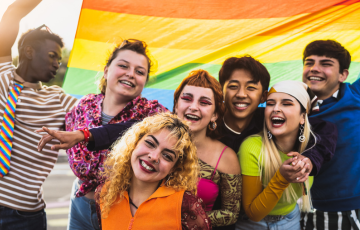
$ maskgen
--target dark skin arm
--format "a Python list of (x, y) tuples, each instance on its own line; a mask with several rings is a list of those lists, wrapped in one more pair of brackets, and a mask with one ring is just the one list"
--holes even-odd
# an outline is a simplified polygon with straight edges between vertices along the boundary
[(11, 56), (11, 48), (14, 44), (19, 31), (19, 26), (20, 20), (35, 8), (42, 0), (17, 0), (7, 8), (0, 22), (0, 57)]

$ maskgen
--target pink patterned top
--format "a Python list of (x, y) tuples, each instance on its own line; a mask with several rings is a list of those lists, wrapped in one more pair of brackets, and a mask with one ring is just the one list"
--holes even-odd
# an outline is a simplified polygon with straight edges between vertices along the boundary
[[(67, 150), (69, 164), (75, 175), (83, 182), (80, 187), (76, 195), (78, 197), (83, 196), (89, 192), (94, 190), (98, 185), (104, 182), (104, 179), (99, 176), (99, 171), (103, 171), (103, 163), (107, 154), (107, 150), (95, 151), (89, 151), (83, 143), (78, 143), (77, 145)], [(92, 128), (102, 126), (101, 114), (102, 108), (102, 103), (104, 98), (104, 94), (90, 94), (83, 97), (71, 111), (67, 113), (65, 119), (66, 131), (71, 131), (86, 128)], [(138, 96), (127, 104), (122, 111), (110, 120), (109, 124), (125, 122), (129, 120), (141, 120), (148, 116), (167, 111), (167, 109), (155, 100), (148, 100), (139, 96)]]

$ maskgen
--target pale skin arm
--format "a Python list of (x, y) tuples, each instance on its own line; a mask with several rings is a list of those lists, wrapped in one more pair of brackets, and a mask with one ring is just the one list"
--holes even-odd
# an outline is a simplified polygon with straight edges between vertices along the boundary
[(19, 31), (19, 26), (20, 20), (35, 8), (42, 0), (17, 0), (7, 8), (0, 22), (0, 57), (11, 56), (11, 49), (14, 44)]
[[(78, 143), (82, 141), (84, 141), (84, 136), (83, 132), (78, 130), (74, 131), (63, 131), (51, 130), (46, 127), (41, 128), (43, 129), (37, 130), (35, 131), (38, 132), (45, 132), (48, 134), (43, 135), (38, 144), (38, 151), (41, 152), (44, 146), (53, 139), (56, 139), (60, 141), (60, 144), (55, 145), (51, 146), (51, 149), (54, 150), (64, 149), (68, 149), (74, 146)], [(89, 141), (93, 141), (94, 140), (92, 135), (90, 131), (89, 134), (90, 132)]]

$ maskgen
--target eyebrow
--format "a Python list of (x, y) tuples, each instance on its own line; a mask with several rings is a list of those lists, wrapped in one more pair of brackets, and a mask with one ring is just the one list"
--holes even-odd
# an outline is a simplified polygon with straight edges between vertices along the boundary
[[(166, 151), (170, 153), (172, 153), (176, 158), (176, 154), (175, 151), (165, 148), (164, 151)], [(152, 138), (157, 145), (159, 145), (159, 141), (152, 135), (147, 135)]]
[[(288, 101), (293, 102), (293, 100), (289, 99), (282, 99), (283, 103), (284, 101)], [(276, 101), (273, 99), (267, 99), (267, 102), (272, 101)]]
[[(256, 85), (260, 82), (257, 82), (253, 80), (249, 81), (247, 81), (246, 84), (256, 84)], [(228, 84), (232, 83), (236, 83), (240, 84), (241, 83), (237, 80), (230, 80)]]
[[(205, 96), (201, 96), (200, 99), (206, 99), (210, 101), (211, 101), (211, 98)], [(189, 96), (193, 97), (194, 96), (190, 93), (183, 93), (183, 96)]]
[[(335, 63), (333, 60), (329, 59), (324, 59), (319, 61), (323, 63), (324, 62), (330, 62)], [(315, 62), (315, 60), (310, 58), (309, 59), (305, 59), (305, 61), (310, 61)]]

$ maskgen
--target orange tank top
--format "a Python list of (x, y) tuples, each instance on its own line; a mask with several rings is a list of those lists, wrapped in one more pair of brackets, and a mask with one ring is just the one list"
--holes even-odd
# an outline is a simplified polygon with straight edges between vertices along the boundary
[(141, 204), (133, 217), (130, 210), (129, 197), (127, 192), (124, 193), (124, 198), (118, 204), (119, 198), (110, 209), (107, 219), (102, 219), (102, 230), (121, 230), (125, 229), (132, 230), (141, 230), (145, 229), (150, 230), (167, 229), (182, 230), (181, 219), (181, 209), (184, 192), (184, 190), (176, 191), (173, 189), (165, 186), (161, 186), (144, 202)]

